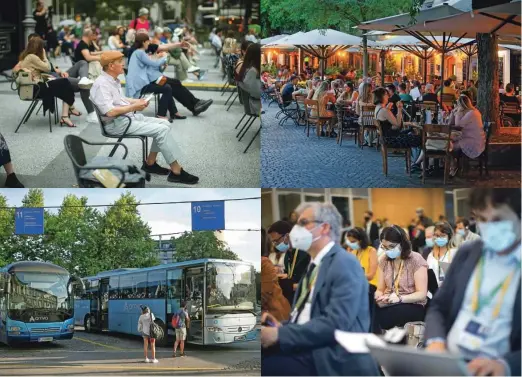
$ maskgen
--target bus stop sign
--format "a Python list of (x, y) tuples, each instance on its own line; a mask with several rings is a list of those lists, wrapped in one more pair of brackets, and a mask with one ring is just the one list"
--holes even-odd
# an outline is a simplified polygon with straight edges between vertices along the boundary
[(44, 208), (16, 208), (15, 213), (15, 235), (39, 235), (44, 233)]
[(225, 230), (225, 205), (224, 201), (209, 201), (207, 202), (191, 202), (192, 222), (192, 231), (218, 230)]

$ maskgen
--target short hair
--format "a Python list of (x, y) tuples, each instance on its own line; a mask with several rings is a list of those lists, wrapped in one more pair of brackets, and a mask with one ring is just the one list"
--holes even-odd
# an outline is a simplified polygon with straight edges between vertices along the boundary
[(476, 189), (472, 189), (469, 196), (469, 204), (472, 210), (483, 210), (490, 204), (494, 207), (498, 207), (504, 204), (510, 207), (520, 219), (521, 215), (521, 188), (478, 188)]
[(444, 80), (443, 84), (445, 87), (449, 87), (451, 85), (451, 81), (448, 79), (446, 80)]
[[(385, 240), (390, 242), (399, 244), (401, 247), (401, 259), (407, 259), (410, 255), (412, 250), (411, 243), (408, 238), (408, 236), (404, 230), (398, 226), (394, 225), (389, 227), (384, 228), (381, 233), (379, 239), (381, 242)], [(390, 260), (390, 258), (387, 259)]]
[(376, 89), (373, 92), (374, 97), (373, 102), (375, 105), (380, 104), (383, 102), (385, 95), (389, 95), (388, 94), (385, 88), (380, 87)]
[(85, 28), (83, 31), (83, 37), (89, 37), (93, 35), (93, 30), (90, 28)]
[(134, 46), (137, 50), (138, 49), (143, 47), (145, 42), (150, 40), (148, 34), (143, 34), (141, 33), (136, 35), (135, 40)]
[(330, 238), (335, 241), (340, 240), (341, 235), (342, 217), (338, 210), (334, 205), (330, 203), (316, 202), (304, 202), (297, 207), (296, 211), (299, 215), (303, 213), (306, 209), (311, 208), (313, 209), (314, 215), (315, 220), (320, 222), (330, 224)]
[(346, 237), (352, 237), (359, 241), (361, 249), (365, 249), (370, 245), (370, 241), (366, 231), (359, 227), (357, 227), (350, 230), (346, 233)]
[(396, 93), (396, 89), (395, 85), (391, 84), (387, 84), (389, 85), (386, 85), (386, 88), (390, 90), (392, 93)]
[(289, 222), (280, 220), (274, 223), (268, 228), (267, 233), (269, 234), (274, 232), (283, 235), (290, 233), (292, 229), (293, 225)]
[(514, 91), (514, 85), (512, 83), (508, 83), (505, 88), (505, 91), (508, 93), (510, 93)]
[(458, 218), (456, 222), (457, 226), (460, 223), (462, 223), (466, 228), (469, 227), (470, 223), (469, 220), (463, 217), (459, 218)]
[(407, 86), (405, 86), (407, 85), (403, 82), (399, 84), (399, 88), (404, 91), (406, 91)]
[(454, 233), (452, 228), (448, 222), (442, 221), (444, 222), (437, 222), (434, 226), (434, 231), (438, 231), (437, 230), (448, 236), (448, 240), (452, 238)]
[(373, 212), (371, 210), (368, 210), (364, 212), (368, 214), (372, 217), (373, 217)]

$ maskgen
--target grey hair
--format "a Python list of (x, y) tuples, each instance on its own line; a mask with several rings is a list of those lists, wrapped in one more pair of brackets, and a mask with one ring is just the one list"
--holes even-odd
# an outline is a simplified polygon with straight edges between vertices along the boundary
[(295, 211), (300, 216), (307, 208), (312, 208), (314, 213), (314, 219), (323, 223), (326, 223), (330, 225), (330, 237), (333, 241), (337, 242), (341, 239), (342, 216), (334, 205), (330, 203), (314, 202), (304, 202), (297, 207)]
[(87, 28), (83, 30), (83, 37), (88, 37), (92, 35), (93, 33), (92, 29), (88, 28)]

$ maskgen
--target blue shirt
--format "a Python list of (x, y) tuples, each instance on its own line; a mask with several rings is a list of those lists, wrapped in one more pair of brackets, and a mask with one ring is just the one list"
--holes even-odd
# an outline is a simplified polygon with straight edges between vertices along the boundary
[(520, 281), (521, 246), (515, 250), (507, 255), (501, 256), (493, 252), (485, 252), (484, 257), (484, 272), (480, 289), (480, 297), (484, 297), (490, 294), (497, 285), (502, 282), (517, 268), (516, 272), (511, 281), (505, 294), (499, 314), (494, 320), (492, 314), (499, 302), (500, 292), (488, 303), (481, 310), (479, 314), (481, 320), (489, 326), (488, 334), (481, 349), (477, 351), (469, 351), (458, 346), (459, 337), (465, 328), (473, 314), (471, 303), (475, 288), (475, 278), (480, 268), (478, 264), (468, 282), (462, 307), (447, 337), (447, 344), (449, 352), (459, 354), (466, 359), (470, 360), (480, 356), (485, 356), (491, 358), (501, 358), (510, 351), (510, 340), (513, 318), (513, 309)]
[(292, 101), (292, 94), (294, 91), (294, 85), (290, 82), (285, 85), (281, 94), (282, 94), (283, 101), (288, 102)]
[(126, 77), (126, 96), (134, 98), (139, 98), (141, 90), (144, 87), (162, 76), (160, 69), (167, 61), (167, 57), (155, 60), (150, 58), (143, 50), (139, 49), (132, 54), (128, 68), (128, 73)]

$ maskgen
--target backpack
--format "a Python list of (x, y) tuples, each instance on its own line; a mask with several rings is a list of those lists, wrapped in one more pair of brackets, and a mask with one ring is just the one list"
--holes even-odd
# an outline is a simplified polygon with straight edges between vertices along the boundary
[(152, 320), (152, 313), (150, 313), (151, 324), (150, 325), (149, 331), (149, 335), (152, 339), (156, 339), (160, 340), (163, 338), (164, 334), (160, 326)]
[(182, 323), (183, 325), (184, 321), (182, 321), (181, 316), (182, 311), (180, 310), (179, 309), (177, 313), (173, 315), (171, 324), (174, 329), (177, 329), (182, 328)]

